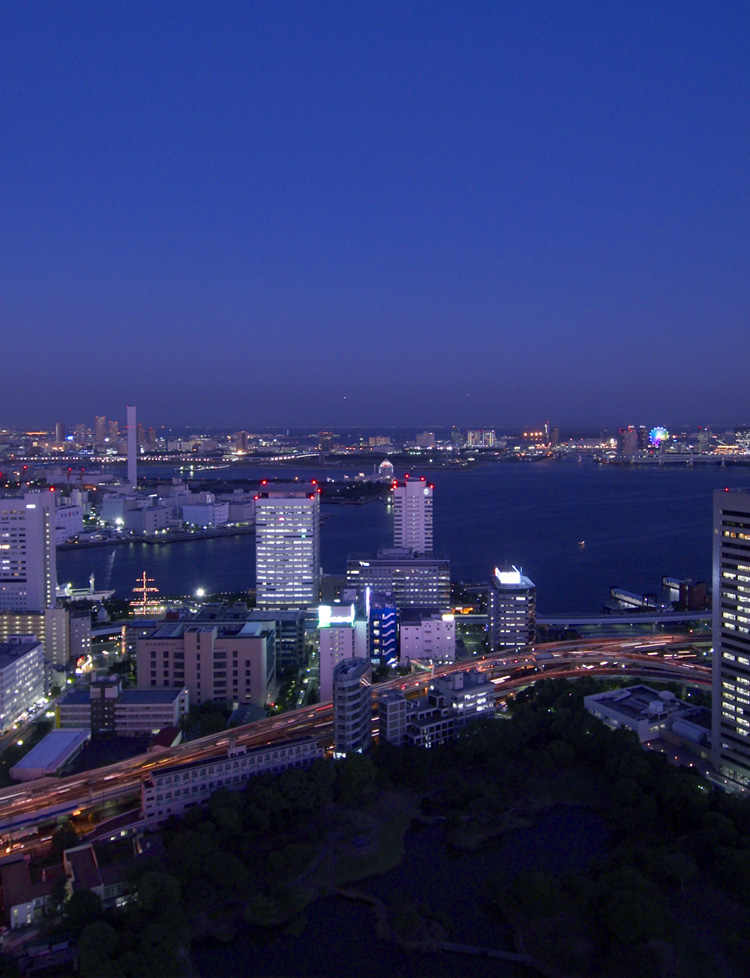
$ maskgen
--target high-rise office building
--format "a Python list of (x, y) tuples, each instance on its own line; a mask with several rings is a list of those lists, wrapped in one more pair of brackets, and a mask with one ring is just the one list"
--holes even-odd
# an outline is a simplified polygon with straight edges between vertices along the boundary
[(399, 647), (399, 615), (398, 610), (393, 599), (381, 594), (374, 594), (365, 589), (366, 600), (369, 656), (376, 665), (395, 665), (398, 659)]
[(41, 611), (55, 606), (57, 585), (55, 535), (55, 495), (51, 493), (27, 493), (22, 497), (11, 497), (0, 499), (0, 611), (22, 612)]
[(490, 648), (494, 650), (503, 648), (516, 649), (534, 642), (535, 636), (536, 602), (536, 588), (532, 581), (514, 566), (495, 569), (489, 585), (488, 608), (488, 628)]
[(155, 630), (136, 636), (137, 683), (139, 689), (167, 687), (188, 689), (191, 703), (199, 704), (211, 700), (223, 703), (265, 705), (275, 682), (275, 640), (273, 623), (254, 622), (240, 619), (231, 621), (158, 622)]
[(319, 490), (315, 482), (306, 485), (296, 484), (263, 485), (255, 500), (256, 554), (256, 605), (260, 608), (302, 608), (317, 604), (319, 600), (320, 570), (320, 501)]
[(394, 483), (393, 490), (394, 520), (394, 546), (398, 548), (407, 548), (419, 553), (431, 553), (433, 546), (433, 486), (427, 483), (424, 476), (417, 480), (411, 479), (407, 476), (403, 483)]
[(347, 561), (346, 586), (363, 599), (368, 588), (389, 598), (397, 609), (409, 607), (435, 607), (446, 611), (450, 606), (450, 562), (447, 556), (435, 553), (419, 554), (410, 549), (395, 548), (379, 551), (377, 555), (350, 554)]
[(341, 662), (348, 659), (369, 659), (367, 653), (367, 636), (365, 616), (352, 604), (319, 605), (319, 689), (321, 701), (331, 700), (333, 693), (333, 678), (336, 667)]
[(43, 646), (34, 635), (20, 635), (0, 645), (0, 731), (5, 731), (24, 712), (40, 701), (47, 693)]
[(65, 442), (66, 436), (66, 425), (62, 422), (55, 422), (55, 441), (57, 444), (61, 444)]
[(138, 452), (137, 433), (136, 410), (135, 406), (126, 406), (127, 428), (127, 476), (129, 485), (133, 487), (137, 486), (137, 456)]
[(342, 755), (365, 752), (370, 748), (372, 740), (372, 717), (373, 713), (372, 692), (372, 672), (369, 659), (349, 658), (340, 662), (335, 668), (333, 674), (333, 713), (334, 747), (335, 755)]
[(750, 490), (725, 490), (714, 493), (713, 598), (713, 710), (712, 738), (714, 766), (727, 777), (744, 784), (750, 783)]
[(95, 444), (98, 447), (105, 444), (107, 433), (107, 425), (105, 416), (95, 416), (94, 438)]
[(119, 426), (118, 422), (114, 420), (110, 420), (108, 424), (108, 437), (110, 445), (116, 446), (119, 439)]

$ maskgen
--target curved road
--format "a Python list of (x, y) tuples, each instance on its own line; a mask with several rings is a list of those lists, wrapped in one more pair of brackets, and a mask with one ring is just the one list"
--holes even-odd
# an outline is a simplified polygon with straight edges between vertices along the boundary
[[(0, 832), (8, 832), (105, 802), (138, 797), (143, 780), (152, 770), (225, 755), (230, 740), (251, 749), (284, 740), (312, 737), (330, 747), (332, 738), (332, 705), (329, 701), (182, 744), (156, 754), (147, 753), (89, 772), (60, 779), (50, 778), (18, 784), (0, 791)], [(686, 649), (696, 637), (688, 635), (671, 635), (650, 639), (642, 637), (548, 643), (512, 656), (495, 654), (435, 668), (433, 673), (415, 674), (373, 686), (375, 693), (388, 689), (403, 689), (407, 695), (418, 695), (425, 690), (432, 676), (476, 668), (488, 672), (497, 684), (499, 698), (540, 678), (622, 675), (624, 669), (631, 675), (689, 682), (698, 685), (711, 685), (711, 668), (670, 658), (670, 649)]]

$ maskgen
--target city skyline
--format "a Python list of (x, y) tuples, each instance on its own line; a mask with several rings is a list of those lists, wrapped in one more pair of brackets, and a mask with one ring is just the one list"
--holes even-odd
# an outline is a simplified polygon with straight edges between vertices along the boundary
[(750, 353), (746, 176), (750, 146), (747, 125), (749, 8), (735, 1), (715, 9), (694, 2), (669, 11), (644, 4), (596, 7), (586, 3), (380, 5), (156, 5), (138, 3), (7, 5), (0, 12), (6, 214), (2, 317), (7, 378), (0, 412), (6, 424), (54, 422), (58, 415), (120, 417), (122, 404), (137, 403), (141, 417), (218, 426), (412, 424), (522, 424), (548, 416), (567, 426), (617, 425), (652, 417), (661, 424), (746, 423), (744, 365)]

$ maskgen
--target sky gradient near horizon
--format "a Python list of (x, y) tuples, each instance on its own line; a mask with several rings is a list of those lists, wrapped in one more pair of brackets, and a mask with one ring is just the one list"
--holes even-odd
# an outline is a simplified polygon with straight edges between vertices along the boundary
[(749, 424), (750, 198), (750, 4), (632, 2), (315, 2), (11, 2), (0, 7), (0, 65), (4, 233), (0, 247), (3, 378), (0, 425), (92, 422), (95, 413), (123, 419), (125, 403), (136, 403), (143, 423), (235, 426), (393, 424), (486, 425)]

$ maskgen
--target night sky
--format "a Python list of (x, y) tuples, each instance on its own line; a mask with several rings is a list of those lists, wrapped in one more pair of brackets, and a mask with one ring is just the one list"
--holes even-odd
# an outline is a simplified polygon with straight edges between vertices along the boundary
[(750, 5), (744, 0), (669, 3), (506, 0), (451, 2), (188, 2), (57, 2), (6, 0), (0, 7), (0, 183), (2, 187), (0, 426), (92, 422), (95, 413), (124, 420), (124, 404), (134, 402), (144, 423), (260, 427), (272, 425), (524, 425), (750, 423), (749, 367)]

